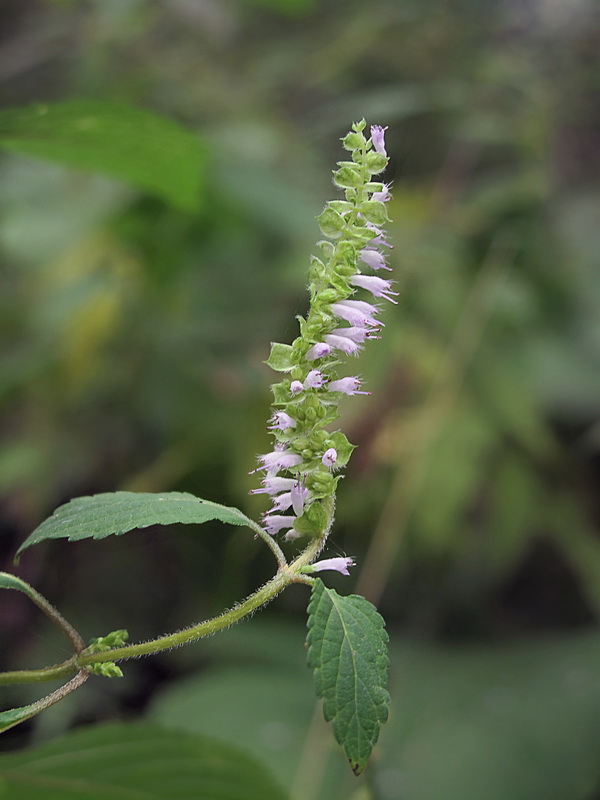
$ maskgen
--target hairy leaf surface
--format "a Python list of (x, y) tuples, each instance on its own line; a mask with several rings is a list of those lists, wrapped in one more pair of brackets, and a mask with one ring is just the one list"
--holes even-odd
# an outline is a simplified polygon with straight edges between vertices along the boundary
[(387, 649), (388, 639), (383, 620), (373, 605), (359, 595), (341, 596), (318, 580), (313, 587), (308, 613), (308, 664), (314, 671), (317, 694), (323, 698), (323, 708), (325, 719), (332, 722), (337, 741), (343, 746), (353, 771), (357, 776), (363, 771), (379, 735), (380, 727), (387, 719), (389, 698), (387, 690), (387, 672), (389, 664)]
[(246, 526), (256, 529), (256, 524), (237, 509), (198, 498), (188, 493), (174, 492), (160, 494), (119, 491), (114, 493), (105, 493), (77, 498), (60, 507), (29, 536), (17, 552), (17, 556), (29, 547), (49, 539), (66, 538), (71, 541), (89, 538), (99, 539), (158, 524), (165, 525), (176, 523), (192, 524), (218, 520), (228, 524)]

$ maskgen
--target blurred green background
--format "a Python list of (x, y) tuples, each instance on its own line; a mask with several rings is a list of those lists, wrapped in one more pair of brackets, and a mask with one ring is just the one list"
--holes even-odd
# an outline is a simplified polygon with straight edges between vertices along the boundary
[[(366, 777), (353, 779), (317, 712), (303, 648), (306, 591), (296, 587), (243, 627), (187, 649), (127, 665), (123, 681), (94, 681), (61, 705), (3, 737), (0, 749), (13, 750), (91, 721), (145, 719), (218, 737), (253, 751), (297, 797), (402, 800), (596, 800), (600, 797), (600, 539), (600, 182), (599, 24), (591, 0), (3, 0), (0, 16), (0, 342), (0, 569), (11, 570), (15, 548), (54, 507), (75, 496), (119, 489), (150, 491), (185, 490), (259, 515), (265, 501), (248, 497), (256, 455), (268, 449), (269, 383), (275, 378), (263, 364), (271, 340), (291, 341), (306, 307), (306, 270), (319, 233), (314, 218), (334, 192), (329, 172), (342, 155), (339, 139), (356, 119), (386, 125), (392, 189), (391, 257), (400, 303), (385, 310), (385, 336), (364, 352), (357, 367), (373, 396), (345, 401), (341, 425), (358, 448), (340, 485), (336, 526), (328, 555), (352, 553), (359, 563), (351, 579), (329, 579), (341, 593), (357, 591), (379, 605), (392, 639), (392, 716)], [(136, 641), (217, 613), (268, 578), (272, 559), (247, 532), (215, 525), (197, 529), (157, 529), (99, 543), (54, 543), (27, 554), (18, 569), (89, 638), (125, 626)], [(181, 131), (154, 131), (155, 148), (134, 141), (125, 166), (111, 167), (111, 142), (129, 134), (108, 123), (95, 161), (74, 162), (69, 142), (52, 156), (45, 130), (32, 145), (35, 117), (15, 121), (1, 110), (76, 100), (145, 109), (179, 124)], [(66, 647), (21, 597), (1, 597), (0, 650), (3, 669), (39, 666), (66, 658)], [(39, 687), (2, 692), (2, 708), (40, 696)]]

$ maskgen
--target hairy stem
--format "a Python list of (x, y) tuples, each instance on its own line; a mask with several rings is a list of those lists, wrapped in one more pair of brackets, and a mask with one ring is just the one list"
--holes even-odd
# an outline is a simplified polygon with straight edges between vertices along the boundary
[(148, 641), (94, 653), (83, 651), (83, 642), (79, 636), (78, 642), (82, 642), (75, 655), (66, 661), (56, 665), (37, 670), (24, 670), (0, 673), (0, 684), (34, 683), (56, 679), (96, 663), (134, 658), (163, 651), (195, 641), (228, 627), (254, 612), (265, 605), (290, 584), (299, 582), (311, 585), (314, 579), (300, 573), (301, 568), (311, 563), (323, 548), (332, 524), (334, 507), (333, 498), (328, 505), (328, 516), (327, 525), (319, 536), (315, 537), (293, 562), (289, 566), (278, 545), (274, 543), (283, 561), (276, 575), (262, 587), (236, 606), (220, 615), (172, 634), (165, 635)]

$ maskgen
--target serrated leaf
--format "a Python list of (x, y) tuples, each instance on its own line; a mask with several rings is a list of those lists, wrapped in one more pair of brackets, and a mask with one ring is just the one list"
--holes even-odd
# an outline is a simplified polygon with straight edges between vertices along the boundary
[(0, 757), (0, 797), (9, 797), (13, 800), (89, 800), (93, 798), (120, 800), (188, 800), (192, 798), (216, 800), (284, 800), (284, 794), (261, 765), (242, 750), (201, 736), (144, 725), (110, 724), (77, 731), (18, 755), (8, 754)]
[(71, 101), (66, 103), (36, 105), (23, 108), (9, 109), (0, 112), (0, 145), (10, 150), (74, 167), (113, 176), (148, 190), (184, 210), (195, 211), (199, 205), (201, 172), (205, 159), (205, 151), (198, 137), (173, 121), (142, 109), (116, 104), (93, 101)]
[(119, 535), (134, 529), (160, 524), (165, 525), (177, 523), (194, 524), (215, 520), (234, 525), (247, 526), (255, 530), (256, 524), (237, 509), (198, 498), (188, 493), (178, 492), (160, 494), (119, 491), (77, 498), (60, 507), (32, 533), (18, 550), (17, 557), (29, 547), (49, 539), (66, 538), (71, 542), (87, 538), (101, 539), (113, 535)]
[(343, 746), (353, 771), (357, 776), (363, 771), (379, 735), (380, 727), (387, 719), (389, 699), (387, 688), (387, 672), (389, 664), (387, 649), (388, 636), (384, 628), (384, 621), (372, 604), (359, 595), (340, 596), (317, 579), (313, 587), (308, 610), (308, 664), (313, 669), (318, 697), (323, 697), (323, 708), (325, 719), (332, 722), (336, 739)]

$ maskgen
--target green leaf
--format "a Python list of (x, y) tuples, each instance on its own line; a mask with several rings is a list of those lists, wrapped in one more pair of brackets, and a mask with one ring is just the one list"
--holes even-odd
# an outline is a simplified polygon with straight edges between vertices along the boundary
[(216, 800), (284, 800), (284, 794), (261, 765), (242, 750), (204, 737), (145, 725), (111, 724), (77, 731), (18, 755), (8, 754), (0, 757), (0, 797), (15, 800), (109, 800), (189, 800), (193, 798)]
[(234, 525), (246, 526), (255, 530), (258, 525), (236, 508), (228, 507), (181, 492), (158, 494), (120, 491), (77, 498), (60, 507), (32, 533), (18, 550), (17, 557), (28, 547), (49, 539), (66, 538), (71, 542), (87, 538), (101, 539), (113, 535), (119, 535), (134, 529), (160, 524), (165, 525), (177, 523), (194, 524), (215, 520)]
[(205, 161), (205, 151), (198, 137), (172, 121), (145, 110), (122, 105), (93, 101), (73, 101), (52, 105), (47, 104), (0, 111), (0, 146), (16, 152), (57, 162), (68, 166), (109, 175), (143, 188), (184, 210), (195, 211), (199, 204), (201, 172)]
[(320, 534), (325, 530), (329, 517), (322, 503), (315, 501), (309, 505), (301, 516), (297, 518), (294, 527), (299, 533), (312, 536)]
[(332, 208), (328, 206), (324, 210), (316, 219), (324, 235), (334, 238), (338, 236), (345, 227), (345, 222), (343, 217), (336, 211)]
[(333, 180), (336, 185), (343, 188), (349, 188), (360, 187), (365, 183), (359, 167), (342, 166), (339, 170), (333, 172)]
[(374, 745), (377, 741), (381, 725), (387, 720), (389, 697), (387, 690), (387, 673), (389, 662), (387, 651), (388, 639), (383, 620), (373, 605), (359, 595), (341, 596), (318, 580), (314, 584), (308, 611), (308, 664), (314, 671), (317, 694), (323, 698), (323, 708), (325, 719), (332, 722), (336, 740), (343, 746), (354, 773), (359, 776), (365, 768)]
[[(65, 684), (50, 694), (39, 700), (25, 706), (15, 708), (0, 712), (0, 733), (1, 733), (36, 715), (42, 711), (57, 703), (85, 683), (89, 675), (88, 670), (82, 670)], [(4, 797), (2, 791), (4, 787), (0, 780), (0, 798)]]
[(386, 205), (383, 202), (375, 200), (367, 200), (360, 204), (360, 211), (366, 220), (376, 225), (382, 225), (389, 221)]
[[(1, 733), (36, 715), (41, 710), (37, 702), (26, 706), (10, 709), (6, 711), (0, 712), (0, 733)], [(3, 786), (0, 782), (0, 798), (3, 798), (2, 790)]]
[(3, 572), (0, 572), (0, 589), (10, 589), (20, 591), (24, 593), (36, 602), (37, 602), (38, 594), (26, 583), (17, 577), (11, 574)]
[(272, 342), (270, 356), (265, 362), (272, 369), (279, 372), (288, 372), (292, 370), (294, 366), (293, 359), (293, 349), (291, 345), (284, 344), (276, 342)]

